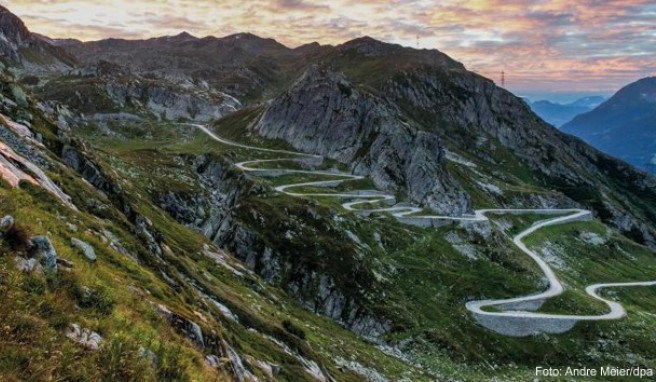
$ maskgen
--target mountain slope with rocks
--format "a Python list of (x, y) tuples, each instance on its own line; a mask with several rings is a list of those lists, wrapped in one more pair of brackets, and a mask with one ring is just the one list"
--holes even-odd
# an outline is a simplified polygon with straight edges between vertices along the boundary
[(11, 69), (19, 73), (34, 74), (44, 74), (51, 71), (64, 71), (70, 69), (75, 65), (76, 61), (70, 54), (63, 49), (50, 44), (49, 39), (45, 37), (31, 33), (20, 19), (5, 8), (0, 5), (0, 61), (4, 61), (5, 66), (11, 64)]
[(56, 44), (72, 53), (82, 63), (94, 65), (101, 61), (108, 61), (125, 67), (135, 73), (150, 77), (163, 78), (175, 82), (198, 79), (204, 79), (213, 87), (223, 92), (234, 95), (245, 101), (271, 95), (288, 83), (304, 64), (303, 57), (317, 55), (310, 49), (290, 49), (271, 39), (264, 39), (248, 33), (237, 34), (221, 38), (210, 37), (198, 38), (185, 33), (175, 36), (133, 41), (114, 39), (92, 42), (81, 42), (73, 40), (56, 41)]
[[(334, 322), (312, 314), (280, 290), (268, 284), (229, 253), (217, 247), (202, 234), (175, 221), (150, 195), (133, 173), (127, 174), (99, 149), (93, 148), (78, 134), (88, 129), (102, 132), (121, 123), (101, 127), (94, 121), (78, 121), (68, 117), (77, 110), (75, 104), (65, 106), (56, 100), (44, 101), (13, 76), (20, 71), (4, 69), (0, 74), (0, 292), (2, 328), (0, 375), (9, 380), (41, 379), (150, 381), (169, 380), (255, 381), (260, 380), (356, 381), (365, 380), (361, 370), (369, 370), (396, 379), (403, 374), (422, 381), (422, 372), (364, 342)], [(231, 186), (213, 172), (222, 161), (197, 155), (183, 158), (197, 161), (198, 171), (227, 189), (248, 194), (249, 181), (230, 176)], [(157, 190), (172, 189), (177, 182), (203, 190), (202, 185), (185, 178), (179, 167), (171, 179), (158, 161), (158, 169), (143, 179), (161, 179), (168, 185)], [(352, 366), (346, 367), (336, 361), (349, 357)], [(149, 156), (142, 153), (140, 164)], [(339, 347), (333, 340), (341, 337)]]
[[(656, 199), (656, 179), (609, 157), (546, 124), (533, 114), (522, 100), (495, 86), (493, 82), (465, 70), (463, 66), (438, 52), (421, 52), (364, 38), (339, 46), (321, 61), (329, 71), (341, 70), (344, 75), (323, 75), (319, 70), (309, 69), (295, 85), (271, 102), (253, 130), (266, 137), (286, 140), (295, 148), (336, 158), (350, 165), (353, 170), (370, 174), (378, 186), (391, 190), (390, 179), (396, 179), (397, 187), (406, 184), (405, 193), (410, 199), (444, 211), (446, 205), (460, 212), (471, 207), (465, 193), (487, 193), (486, 198), (506, 207), (532, 206), (523, 196), (509, 202), (500, 198), (499, 186), (489, 182), (490, 175), (500, 183), (548, 188), (562, 195), (542, 200), (541, 204), (582, 205), (592, 208), (603, 219), (656, 248), (656, 231), (652, 228), (656, 215), (653, 203)], [(491, 170), (484, 175), (468, 174), (466, 178), (483, 178), (474, 186), (477, 190), (467, 189), (467, 180), (443, 170), (446, 151), (482, 161)], [(377, 99), (393, 117), (376, 114), (374, 106), (356, 106), (360, 98)], [(419, 170), (413, 167), (412, 158), (423, 154), (417, 147), (426, 147), (433, 152), (431, 161), (417, 159), (423, 164)], [(376, 160), (387, 150), (395, 156), (395, 160)], [(354, 154), (361, 146), (362, 159)], [(504, 165), (504, 173), (492, 170)], [(313, 111), (301, 115), (300, 109)]]
[(656, 77), (649, 77), (637, 81), (622, 88), (606, 102), (588, 113), (580, 115), (562, 127), (563, 130), (579, 137), (595, 147), (644, 170), (656, 172), (656, 98)]
[(130, 73), (127, 69), (105, 62), (101, 62), (97, 65), (80, 67), (65, 74), (51, 76), (48, 80), (34, 84), (33, 89), (40, 98), (68, 107), (75, 114), (67, 117), (79, 120), (94, 121), (104, 124), (123, 121), (168, 120), (187, 120), (205, 122), (219, 118), (234, 111), (242, 105), (235, 98), (211, 88), (207, 83), (201, 81), (176, 83), (161, 79), (153, 79)]
[(297, 150), (319, 154), (348, 164), (353, 173), (369, 176), (378, 188), (395, 192), (402, 192), (412, 200), (446, 214), (460, 215), (471, 209), (470, 200), (444, 168), (445, 152), (438, 137), (407, 121), (397, 106), (359, 89), (342, 75), (313, 66), (283, 95), (275, 99), (263, 114), (254, 130), (266, 138), (286, 140)]

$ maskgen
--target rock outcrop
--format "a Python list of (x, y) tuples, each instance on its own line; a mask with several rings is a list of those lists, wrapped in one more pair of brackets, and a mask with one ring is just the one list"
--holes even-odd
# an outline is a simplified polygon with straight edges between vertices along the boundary
[(313, 65), (303, 75), (289, 90), (272, 102), (254, 129), (262, 136), (273, 139), (283, 139), (300, 151), (317, 154), (338, 160), (349, 165), (354, 174), (370, 176), (378, 188), (392, 192), (403, 192), (411, 200), (428, 206), (446, 214), (461, 214), (470, 210), (471, 204), (468, 196), (444, 168), (444, 147), (437, 135), (421, 130), (402, 115), (396, 106), (360, 89), (349, 81), (345, 76)]
[(94, 262), (96, 261), (97, 257), (95, 251), (93, 247), (87, 243), (81, 240), (76, 238), (72, 238), (71, 240), (71, 244), (75, 247), (80, 250), (80, 251), (89, 261)]
[(83, 328), (78, 324), (73, 323), (70, 326), (66, 333), (66, 337), (79, 344), (85, 348), (94, 351), (98, 350), (102, 344), (103, 338), (97, 333), (87, 328)]
[(48, 238), (44, 236), (36, 236), (31, 239), (32, 246), (31, 251), (31, 257), (38, 259), (43, 268), (48, 272), (56, 273), (58, 269), (57, 258), (57, 253), (54, 247)]
[(11, 230), (15, 223), (15, 219), (11, 215), (7, 215), (0, 219), (0, 235), (5, 233)]
[(195, 322), (169, 310), (165, 305), (158, 305), (156, 308), (166, 319), (173, 328), (178, 332), (189, 339), (199, 350), (204, 350), (206, 345), (204, 339), (201, 327)]
[(193, 92), (180, 88), (174, 88), (172, 84), (140, 79), (141, 80), (127, 82), (123, 81), (107, 81), (104, 89), (110, 98), (119, 105), (141, 106), (155, 115), (168, 120), (176, 120), (183, 119), (201, 122), (207, 122), (213, 119), (217, 119), (236, 110), (241, 105), (233, 98), (199, 91)]
[(62, 49), (52, 45), (43, 37), (33, 34), (27, 29), (22, 20), (10, 12), (5, 7), (0, 6), (0, 57), (16, 65), (17, 71), (29, 74), (41, 74), (52, 71), (64, 71), (70, 69), (76, 60)]

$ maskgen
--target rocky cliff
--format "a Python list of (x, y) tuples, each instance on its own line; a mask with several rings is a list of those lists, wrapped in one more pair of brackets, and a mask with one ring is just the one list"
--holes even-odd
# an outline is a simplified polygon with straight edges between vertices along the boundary
[(31, 33), (25, 26), (21, 19), (17, 17), (4, 7), (0, 6), (0, 59), (11, 65), (13, 70), (17, 73), (28, 74), (43, 74), (52, 71), (65, 71), (70, 69), (75, 65), (76, 60), (64, 50), (49, 43), (47, 38)]
[(407, 194), (410, 199), (443, 213), (458, 215), (471, 209), (470, 201), (454, 179), (446, 172), (444, 147), (437, 135), (420, 129), (417, 125), (405, 118), (397, 107), (381, 98), (361, 90), (341, 74), (312, 65), (291, 88), (272, 102), (254, 129), (264, 137), (285, 140), (298, 150), (321, 155), (338, 160), (348, 165), (354, 173), (369, 176), (380, 189)]
[[(367, 261), (359, 260), (367, 250), (359, 247), (348, 238), (334, 213), (311, 203), (289, 202), (282, 207), (274, 204), (264, 209), (260, 199), (273, 196), (273, 191), (264, 184), (255, 181), (231, 168), (231, 162), (209, 154), (183, 158), (198, 177), (202, 186), (202, 193), (197, 189), (190, 193), (179, 193), (163, 190), (159, 195), (160, 205), (175, 219), (201, 232), (219, 246), (228, 250), (269, 283), (279, 286), (313, 312), (330, 317), (356, 333), (369, 338), (374, 338), (391, 330), (392, 323), (371, 309), (372, 303), (381, 302), (382, 285), (376, 282)], [(333, 261), (319, 261), (324, 256), (339, 257)], [(303, 237), (316, 237), (315, 242), (304, 242)], [(284, 228), (285, 234), (281, 235), (279, 230)], [(342, 273), (346, 267), (348, 274)]]
[[(326, 65), (343, 72), (348, 80), (386, 100), (387, 104), (401, 111), (406, 120), (437, 136), (447, 149), (475, 159), (481, 165), (489, 168), (489, 174), (499, 174), (493, 168), (503, 168), (506, 175), (514, 174), (524, 183), (534, 184), (563, 193), (573, 201), (591, 207), (604, 219), (655, 248), (656, 231), (651, 227), (656, 220), (656, 209), (650, 206), (656, 199), (655, 178), (632, 168), (559, 131), (540, 120), (521, 99), (498, 87), (491, 81), (467, 70), (460, 64), (436, 52), (417, 51), (364, 38), (344, 44), (323, 58)], [(406, 145), (401, 151), (413, 152), (414, 145)], [(493, 196), (497, 205), (502, 203), (498, 194)], [(320, 142), (323, 135), (316, 135)], [(502, 176), (497, 180), (508, 181)]]
[(97, 65), (80, 67), (68, 74), (51, 78), (36, 85), (34, 90), (41, 98), (63, 105), (76, 112), (82, 114), (82, 118), (103, 123), (110, 121), (158, 120), (189, 121), (205, 122), (219, 118), (232, 112), (241, 106), (240, 102), (231, 96), (217, 91), (204, 82), (200, 81), (182, 80), (176, 83), (161, 79), (146, 78), (130, 73), (128, 69), (106, 62), (102, 62)]

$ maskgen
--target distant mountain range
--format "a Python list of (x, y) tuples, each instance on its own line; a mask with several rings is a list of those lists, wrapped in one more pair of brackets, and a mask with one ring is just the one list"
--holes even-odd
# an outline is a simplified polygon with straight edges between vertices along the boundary
[(576, 135), (599, 149), (626, 161), (637, 167), (656, 173), (656, 77), (648, 77), (630, 84), (621, 89), (607, 101), (592, 111), (577, 116), (570, 122), (562, 126), (563, 131)]
[(579, 99), (571, 103), (565, 104), (558, 103), (546, 100), (541, 100), (533, 102), (527, 101), (533, 112), (539, 115), (544, 120), (555, 127), (559, 127), (568, 122), (578, 115), (590, 111), (604, 102), (605, 98), (601, 96), (587, 96)]

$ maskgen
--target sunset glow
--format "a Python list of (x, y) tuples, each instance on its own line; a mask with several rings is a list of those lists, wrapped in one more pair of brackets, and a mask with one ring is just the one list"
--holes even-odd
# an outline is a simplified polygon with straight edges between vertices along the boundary
[(396, 0), (383, 1), (367, 0), (356, 1), (346, 0), (253, 0), (240, 2), (220, 0), (143, 0), (139, 1), (0, 0), (2, 4), (21, 17), (32, 31), (52, 37), (93, 40), (111, 37), (132, 39), (171, 35), (186, 31), (200, 37), (208, 35), (221, 36), (239, 32), (249, 32), (265, 37), (271, 37), (290, 47), (316, 41), (322, 44), (338, 44), (362, 35), (414, 47), (438, 49), (461, 61), (470, 69), (497, 80), (501, 71), (505, 71), (507, 88), (517, 92), (582, 91), (611, 92), (636, 79), (656, 74), (656, 4), (652, 0), (608, 1), (584, 0), (575, 2), (559, 0), (550, 1), (488, 0), (458, 1)]

